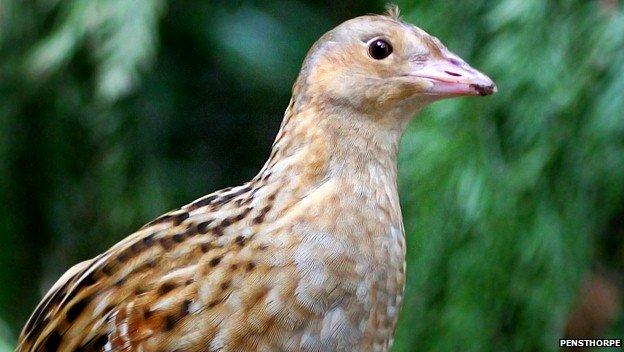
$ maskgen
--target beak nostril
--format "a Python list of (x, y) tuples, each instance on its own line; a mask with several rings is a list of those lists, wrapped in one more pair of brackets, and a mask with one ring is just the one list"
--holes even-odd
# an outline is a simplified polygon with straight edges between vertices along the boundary
[(463, 76), (461, 74), (449, 71), (443, 71), (449, 75), (457, 77)]

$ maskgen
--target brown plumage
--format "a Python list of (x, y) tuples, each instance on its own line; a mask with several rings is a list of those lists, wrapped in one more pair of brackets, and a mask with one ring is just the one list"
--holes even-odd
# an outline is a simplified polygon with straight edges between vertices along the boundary
[(388, 351), (401, 305), (405, 274), (405, 241), (396, 185), (396, 155), (403, 130), (414, 114), (431, 101), (458, 95), (485, 95), (496, 91), (493, 82), (448, 51), (437, 39), (398, 19), (398, 11), (389, 16), (365, 16), (347, 21), (324, 35), (307, 55), (267, 163), (255, 178), (241, 186), (217, 191), (156, 219), (95, 258), (74, 266), (51, 288), (24, 327), (17, 351)]

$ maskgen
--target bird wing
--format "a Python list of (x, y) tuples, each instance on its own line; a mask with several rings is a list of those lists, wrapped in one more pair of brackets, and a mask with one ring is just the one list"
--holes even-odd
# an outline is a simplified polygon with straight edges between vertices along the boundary
[(59, 279), (46, 294), (38, 305), (33, 313), (28, 320), (24, 328), (20, 337), (20, 343), (17, 350), (29, 350), (26, 347), (27, 341), (32, 340), (34, 336), (39, 335), (50, 320), (59, 310), (59, 303), (66, 293), (66, 288), (70, 286), (77, 281), (80, 276), (92, 263), (96, 259), (91, 259), (77, 264), (71, 268), (64, 274)]
[[(103, 351), (105, 345), (109, 344), (108, 350), (121, 351), (139, 344), (145, 334), (148, 322), (154, 325), (155, 321), (147, 319), (140, 307), (145, 305), (149, 291), (155, 291), (153, 286), (159, 282), (157, 276), (163, 274), (160, 270), (152, 271), (150, 275), (146, 275), (151, 267), (155, 268), (155, 261), (153, 257), (164, 254), (162, 248), (150, 249), (157, 235), (165, 244), (173, 227), (165, 228), (161, 227), (157, 232), (151, 232), (149, 227), (131, 236), (131, 240), (126, 240), (94, 259), (80, 263), (64, 274), (45, 296), (38, 306), (21, 333), (18, 351), (69, 351), (78, 349), (82, 350)], [(138, 288), (142, 280), (148, 285), (145, 289)]]
[[(161, 333), (175, 329), (193, 329), (191, 322), (186, 322), (184, 327), (176, 326), (177, 322), (189, 312), (206, 306), (214, 305), (226, 298), (227, 282), (216, 284), (221, 287), (214, 294), (203, 292), (202, 297), (215, 301), (201, 304), (194, 302), (200, 288), (197, 281), (210, 275), (226, 253), (243, 248), (240, 236), (232, 241), (222, 233), (227, 226), (243, 220), (252, 209), (242, 206), (250, 188), (242, 186), (234, 189), (227, 189), (204, 197), (182, 208), (159, 217), (97, 257), (74, 266), (59, 279), (45, 296), (28, 321), (20, 336), (17, 351), (72, 351), (76, 350), (95, 351), (150, 351), (159, 345), (166, 345), (172, 337)], [(189, 332), (182, 336), (194, 337)]]

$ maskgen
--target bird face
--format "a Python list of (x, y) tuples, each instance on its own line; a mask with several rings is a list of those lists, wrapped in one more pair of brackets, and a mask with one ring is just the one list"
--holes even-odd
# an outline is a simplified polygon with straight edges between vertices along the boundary
[(304, 63), (303, 72), (307, 86), (316, 93), (321, 92), (325, 99), (343, 106), (350, 106), (362, 111), (381, 113), (400, 106), (409, 110), (417, 109), (432, 101), (450, 97), (493, 94), (497, 90), (494, 82), (484, 74), (471, 67), (459, 57), (451, 52), (437, 39), (415, 26), (403, 22), (393, 16), (363, 16), (345, 22), (326, 34), (314, 45)]

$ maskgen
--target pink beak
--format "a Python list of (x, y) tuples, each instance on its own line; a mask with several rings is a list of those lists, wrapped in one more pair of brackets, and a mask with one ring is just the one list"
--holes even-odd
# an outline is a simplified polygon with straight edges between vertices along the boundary
[(431, 95), (438, 96), (442, 98), (447, 97), (473, 95), (477, 95), (484, 96), (493, 94), (497, 92), (497, 88), (494, 82), (486, 75), (474, 69), (462, 60), (452, 54), (448, 53), (445, 58), (435, 59), (431, 59), (410, 74), (410, 75), (430, 80), (433, 84), (428, 92)]

